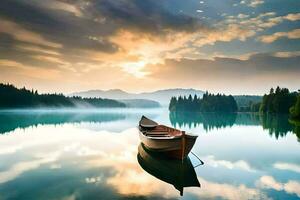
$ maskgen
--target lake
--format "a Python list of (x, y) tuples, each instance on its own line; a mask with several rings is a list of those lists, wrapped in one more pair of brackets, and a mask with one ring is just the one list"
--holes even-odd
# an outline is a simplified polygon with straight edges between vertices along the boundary
[[(105, 110), (101, 111), (81, 110), (17, 110), (0, 112), (0, 199), (20, 199), (24, 200), (39, 199), (184, 199), (227, 199), (231, 200), (256, 199), (300, 199), (300, 128), (292, 126), (288, 121), (287, 116), (262, 116), (250, 114), (212, 114), (170, 113), (164, 109), (133, 110), (129, 109), (123, 110)], [(181, 196), (177, 185), (184, 184), (179, 177), (180, 172), (175, 167), (168, 171), (162, 171), (168, 164), (162, 162), (141, 149), (137, 125), (142, 114), (159, 122), (176, 127), (199, 136), (192, 150), (205, 164), (198, 166), (200, 162), (193, 154), (189, 155), (188, 174), (200, 182), (201, 187), (185, 187)], [(178, 175), (177, 179), (172, 179), (173, 174)]]

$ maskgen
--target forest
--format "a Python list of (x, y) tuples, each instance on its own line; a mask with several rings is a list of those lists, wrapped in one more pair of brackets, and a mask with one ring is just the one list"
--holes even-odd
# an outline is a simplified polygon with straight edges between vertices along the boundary
[[(265, 94), (260, 102), (258, 102), (260, 96), (250, 96), (253, 100), (247, 101), (245, 100), (250, 99), (246, 96), (237, 96), (240, 98), (237, 100), (231, 95), (228, 96), (219, 94), (216, 95), (206, 92), (201, 99), (196, 94), (193, 98), (190, 94), (188, 97), (184, 96), (174, 97), (171, 98), (169, 106), (169, 110), (173, 112), (255, 112), (263, 114), (289, 114), (291, 119), (295, 121), (300, 121), (300, 90), (297, 92), (291, 92), (286, 88), (281, 88), (278, 86), (275, 90), (271, 87), (269, 94)], [(237, 101), (239, 101), (239, 106), (237, 105)], [(241, 99), (243, 101), (241, 104)]]
[(298, 121), (298, 124), (300, 124), (300, 94), (298, 94), (297, 99), (295, 103), (290, 109), (289, 111), (290, 111), (291, 118)]
[(269, 94), (265, 94), (261, 103), (259, 110), (261, 113), (282, 114), (286, 114), (290, 113), (291, 117), (295, 118), (299, 118), (300, 112), (300, 103), (299, 96), (300, 94), (296, 92), (290, 92), (287, 88), (283, 88), (277, 87), (275, 90), (271, 87)]
[(8, 84), (4, 84), (0, 83), (0, 108), (4, 109), (11, 108), (38, 108), (51, 107), (49, 108), (56, 107), (78, 107), (82, 108), (95, 107), (102, 107), (106, 108), (117, 107), (127, 107), (124, 103), (114, 100), (109, 99), (93, 98), (69, 97), (67, 97), (62, 94), (39, 94), (37, 91), (29, 90), (24, 87), (20, 89), (16, 88), (14, 85)]
[(201, 99), (195, 95), (193, 98), (190, 94), (187, 99), (186, 96), (173, 97), (171, 98), (169, 106), (169, 110), (173, 112), (226, 112), (224, 113), (232, 112), (236, 112), (238, 111), (238, 107), (236, 102), (232, 95), (227, 96), (225, 95), (218, 94), (216, 95), (206, 92)]

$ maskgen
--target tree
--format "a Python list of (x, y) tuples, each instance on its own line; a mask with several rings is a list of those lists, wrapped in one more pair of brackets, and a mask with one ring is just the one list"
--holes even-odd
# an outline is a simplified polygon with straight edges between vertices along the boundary
[(293, 105), (290, 109), (290, 113), (292, 118), (295, 119), (300, 120), (300, 94), (299, 94), (296, 101), (295, 105)]
[(237, 110), (237, 104), (233, 96), (229, 95), (229, 96), (219, 94), (215, 95), (207, 92), (203, 95), (203, 99), (198, 99), (198, 98), (195, 94), (194, 99), (190, 94), (187, 99), (185, 95), (184, 97), (179, 96), (178, 99), (176, 97), (172, 97), (170, 101), (169, 108), (170, 111), (185, 112), (185, 111), (190, 112), (236, 112)]
[(42, 107), (40, 106), (47, 107), (74, 107), (78, 105), (85, 105), (97, 107), (126, 107), (125, 104), (118, 101), (109, 99), (93, 98), (69, 97), (67, 97), (62, 94), (43, 94), (39, 95), (37, 91), (31, 90), (27, 90), (24, 86), (21, 90), (9, 84), (0, 84), (0, 108), (27, 108)]
[(275, 94), (273, 88), (271, 88), (270, 93), (263, 96), (263, 100), (260, 106), (260, 112), (263, 113), (289, 113), (289, 110), (292, 105), (296, 102), (296, 93), (290, 93), (288, 89), (286, 88), (281, 88), (278, 86), (277, 85), (275, 92)]

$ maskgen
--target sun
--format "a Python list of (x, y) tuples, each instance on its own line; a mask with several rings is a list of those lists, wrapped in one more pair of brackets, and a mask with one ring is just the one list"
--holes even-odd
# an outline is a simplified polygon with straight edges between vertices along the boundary
[(144, 78), (148, 73), (149, 75), (149, 72), (143, 71), (144, 67), (149, 63), (143, 60), (139, 60), (141, 61), (133, 62), (129, 62), (122, 64), (122, 67), (124, 71), (130, 74), (131, 74), (137, 78)]

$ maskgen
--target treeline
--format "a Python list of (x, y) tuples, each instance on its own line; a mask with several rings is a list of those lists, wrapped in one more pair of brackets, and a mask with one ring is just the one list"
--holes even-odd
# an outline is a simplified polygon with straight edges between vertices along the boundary
[(237, 112), (238, 109), (237, 104), (235, 100), (232, 95), (227, 96), (225, 95), (218, 94), (216, 95), (206, 92), (201, 99), (195, 95), (193, 98), (190, 94), (187, 99), (186, 96), (173, 97), (171, 98), (169, 106), (169, 110), (173, 112), (227, 112)]
[(258, 112), (259, 110), (260, 104), (262, 100), (262, 96), (254, 95), (235, 95), (234, 98), (236, 100), (238, 107), (238, 111), (241, 112)]
[[(216, 95), (206, 92), (201, 99), (195, 95), (193, 98), (190, 94), (188, 97), (184, 96), (174, 97), (171, 98), (169, 106), (169, 110), (173, 112), (255, 112), (265, 114), (290, 114), (290, 118), (296, 121), (300, 121), (300, 92), (290, 92), (287, 88), (283, 88), (277, 87), (275, 90), (271, 87), (269, 94), (265, 94), (262, 99), (258, 96), (237, 96), (236, 99), (231, 95), (228, 96), (219, 94)], [(257, 100), (261, 99), (261, 101)]]
[[(269, 94), (265, 94), (261, 103), (259, 112), (263, 113), (267, 113), (284, 114), (288, 114), (291, 108), (291, 112), (292, 112), (296, 111), (295, 107), (294, 107), (297, 100), (297, 97), (298, 93), (296, 92), (290, 92), (287, 88), (283, 88), (277, 87), (275, 91), (273, 90), (275, 89), (271, 88)], [(296, 115), (298, 114), (294, 113), (296, 117)]]
[(257, 102), (249, 101), (248, 105), (240, 107), (239, 108), (239, 112), (258, 112), (264, 114), (289, 114), (292, 119), (300, 120), (300, 93), (295, 92), (291, 92), (286, 88), (281, 88), (278, 86), (275, 90), (271, 87), (269, 94), (265, 94), (263, 97), (261, 102)]
[(62, 94), (40, 94), (36, 91), (28, 90), (24, 87), (24, 88), (19, 89), (14, 86), (10, 84), (4, 84), (0, 83), (0, 108), (25, 108), (48, 107), (110, 107), (127, 107), (124, 103), (114, 100), (109, 99), (93, 98), (69, 97), (67, 97)]
[(291, 117), (292, 119), (296, 119), (296, 120), (300, 121), (300, 94), (298, 94), (297, 99), (294, 105), (291, 107), (289, 111), (290, 111)]
[(248, 105), (239, 107), (238, 110), (240, 112), (259, 112), (261, 104), (261, 102), (256, 102), (250, 101), (249, 100)]

